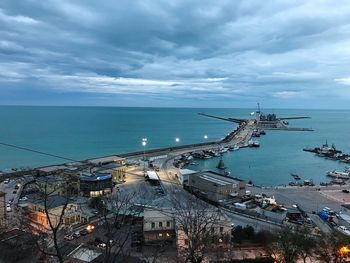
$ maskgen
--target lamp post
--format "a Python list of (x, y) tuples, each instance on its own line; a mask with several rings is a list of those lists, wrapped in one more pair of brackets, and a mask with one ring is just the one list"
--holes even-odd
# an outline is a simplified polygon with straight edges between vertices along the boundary
[(179, 143), (180, 142), (180, 138), (178, 137), (176, 137), (175, 140), (176, 143)]
[(146, 175), (146, 171), (145, 160), (146, 162), (145, 154), (145, 150), (147, 143), (147, 138), (142, 138), (142, 146), (144, 147), (143, 156), (144, 170), (144, 176)]
[(208, 136), (206, 135), (204, 135), (204, 139), (207, 140), (208, 138)]

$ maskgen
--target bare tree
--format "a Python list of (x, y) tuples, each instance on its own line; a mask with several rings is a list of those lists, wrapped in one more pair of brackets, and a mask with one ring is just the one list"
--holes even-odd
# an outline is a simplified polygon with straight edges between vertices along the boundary
[[(225, 240), (225, 233), (222, 228), (227, 229), (228, 225), (220, 225), (222, 215), (218, 209), (218, 208), (208, 204), (192, 195), (184, 193), (182, 195), (178, 194), (172, 195), (171, 200), (174, 210), (173, 214), (177, 225), (179, 246), (181, 256), (185, 262), (198, 263), (203, 262), (206, 252), (209, 252), (211, 246), (215, 246), (215, 244), (220, 244), (227, 240)], [(217, 245), (215, 249), (219, 249)]]
[(142, 199), (142, 192), (128, 192), (118, 191), (112, 195), (100, 197), (95, 205), (99, 212), (99, 221), (103, 229), (104, 235), (99, 238), (102, 243), (105, 244), (104, 253), (104, 262), (117, 262), (122, 257), (127, 257), (130, 250), (125, 248), (135, 231), (141, 230), (142, 218), (142, 214), (144, 207), (146, 204), (145, 199)]
[[(44, 180), (46, 178), (40, 178), (42, 183), (34, 182), (29, 186), (37, 189), (36, 195), (38, 204), (42, 207), (39, 211), (23, 210), (22, 217), (20, 220), (20, 225), (22, 229), (36, 234), (36, 247), (43, 255), (57, 258), (60, 263), (64, 262), (64, 256), (61, 250), (59, 236), (59, 234), (63, 228), (63, 221), (72, 197), (75, 182), (65, 178), (54, 184), (50, 184)], [(40, 215), (43, 219), (42, 226), (36, 225), (32, 222), (25, 219), (29, 218), (32, 219)], [(52, 211), (54, 207), (54, 213)]]
[(279, 230), (276, 234), (274, 240), (267, 246), (267, 250), (275, 260), (276, 262), (283, 263), (291, 263), (296, 262), (299, 256), (298, 251), (297, 240), (297, 236), (291, 226), (285, 226)]

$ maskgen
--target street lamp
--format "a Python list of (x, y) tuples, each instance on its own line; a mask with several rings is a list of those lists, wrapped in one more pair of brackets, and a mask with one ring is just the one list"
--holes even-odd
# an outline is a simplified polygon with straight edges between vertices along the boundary
[(204, 139), (207, 140), (208, 138), (208, 136), (206, 135), (204, 135)]
[(145, 150), (147, 143), (147, 138), (142, 138), (142, 146), (144, 147), (143, 156), (144, 170), (144, 175), (146, 175), (146, 171), (145, 160), (146, 162), (145, 154)]
[(178, 137), (176, 137), (175, 140), (176, 143), (180, 142), (180, 138)]

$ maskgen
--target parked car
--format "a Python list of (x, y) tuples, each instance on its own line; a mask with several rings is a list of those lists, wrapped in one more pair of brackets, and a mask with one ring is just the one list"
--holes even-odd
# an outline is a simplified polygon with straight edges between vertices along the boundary
[(103, 248), (102, 249), (106, 248), (106, 244), (104, 243), (100, 243), (96, 246), (99, 248)]
[(69, 240), (73, 240), (74, 238), (74, 236), (72, 235), (66, 235), (65, 234), (64, 239)]
[(75, 232), (73, 235), (74, 238), (79, 238), (80, 237), (80, 233), (79, 232)]
[(21, 198), (20, 197), (19, 201), (27, 201), (29, 199), (25, 196)]
[(5, 179), (4, 182), (4, 184), (7, 184), (11, 181), (9, 179)]
[(82, 236), (84, 236), (88, 234), (89, 233), (88, 230), (84, 229), (80, 231), (79, 230), (79, 234)]

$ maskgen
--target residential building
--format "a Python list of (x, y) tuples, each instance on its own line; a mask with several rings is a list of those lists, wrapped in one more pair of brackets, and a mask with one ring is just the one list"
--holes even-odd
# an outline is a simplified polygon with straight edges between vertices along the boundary
[(88, 197), (96, 197), (101, 196), (112, 193), (113, 188), (112, 179), (112, 174), (110, 173), (99, 173), (95, 172), (97, 173), (82, 173), (79, 178), (80, 184), (80, 191), (83, 196)]
[(211, 171), (204, 171), (196, 173), (189, 174), (188, 185), (189, 190), (210, 201), (217, 203), (221, 201), (236, 197), (243, 197), (245, 194), (245, 185), (246, 183), (242, 180)]
[[(77, 203), (62, 196), (58, 195), (51, 195), (46, 197), (46, 203), (44, 199), (28, 200), (28, 210), (30, 219), (38, 226), (43, 230), (50, 230), (49, 217), (53, 226), (57, 226), (59, 222), (60, 216), (65, 208), (64, 214), (62, 218), (62, 226), (69, 226), (81, 222), (81, 213), (79, 210)], [(47, 209), (47, 214), (45, 211), (45, 206)]]
[(2, 227), (6, 225), (6, 212), (7, 214), (6, 207), (6, 194), (4, 192), (0, 192), (0, 227)]
[[(207, 252), (210, 253), (210, 249), (211, 250), (217, 251), (219, 248), (228, 244), (231, 242), (232, 224), (230, 219), (225, 214), (221, 213), (217, 214), (213, 214), (213, 212), (208, 212), (207, 216), (209, 221), (212, 220), (212, 222), (208, 222), (202, 218), (198, 219), (194, 218), (190, 218), (185, 221), (190, 225), (197, 225), (200, 229), (203, 228), (203, 230), (201, 230), (202, 238), (206, 239)], [(178, 252), (180, 256), (188, 250), (190, 242), (194, 241), (188, 236), (184, 230), (184, 225), (177, 220), (175, 229), (176, 231), (176, 241)], [(205, 215), (202, 216), (206, 217)]]
[(163, 241), (167, 240), (170, 241), (174, 239), (175, 235), (175, 223), (174, 219), (171, 214), (171, 211), (162, 211), (151, 209), (145, 209), (144, 211), (143, 228), (144, 242), (157, 241)]

